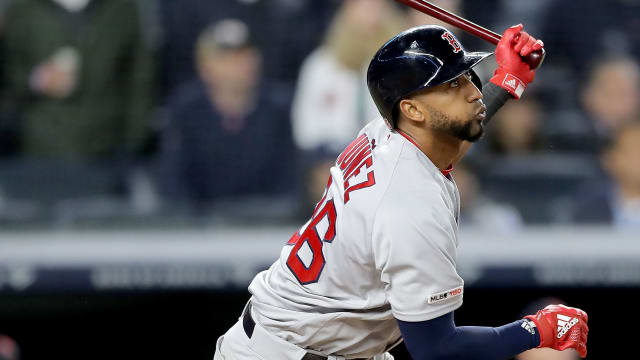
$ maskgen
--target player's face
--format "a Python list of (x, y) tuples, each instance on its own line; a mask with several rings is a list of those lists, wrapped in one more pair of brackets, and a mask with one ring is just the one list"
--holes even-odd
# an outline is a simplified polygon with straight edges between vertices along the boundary
[(433, 130), (448, 134), (461, 140), (474, 141), (480, 138), (484, 132), (483, 121), (485, 117), (486, 109), (482, 101), (482, 94), (477, 87), (473, 84), (471, 74), (467, 72), (453, 80), (413, 96), (422, 106), (424, 111), (428, 113), (426, 125)]

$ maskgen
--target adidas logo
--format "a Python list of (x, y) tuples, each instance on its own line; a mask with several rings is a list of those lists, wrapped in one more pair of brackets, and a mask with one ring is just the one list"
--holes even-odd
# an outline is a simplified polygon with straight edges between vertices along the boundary
[(505, 84), (511, 88), (515, 89), (517, 85), (516, 84), (516, 80), (514, 79), (509, 80), (505, 81)]
[(535, 330), (536, 326), (534, 322), (530, 320), (526, 320), (522, 322), (521, 327), (533, 335), (535, 335)]
[(578, 318), (572, 318), (568, 316), (557, 314), (557, 327), (558, 325), (557, 331), (558, 333), (557, 338), (559, 339), (563, 337), (573, 326), (579, 322)]

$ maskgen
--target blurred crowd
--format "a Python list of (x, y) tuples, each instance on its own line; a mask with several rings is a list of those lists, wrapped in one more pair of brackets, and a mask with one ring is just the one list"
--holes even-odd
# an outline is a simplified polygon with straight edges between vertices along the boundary
[[(0, 224), (140, 222), (171, 219), (249, 223), (294, 222), (309, 216), (326, 183), (328, 167), (363, 125), (379, 116), (365, 85), (366, 66), (376, 50), (388, 39), (405, 28), (425, 24), (439, 24), (436, 20), (388, 0), (0, 0)], [(545, 41), (548, 57), (521, 101), (510, 101), (493, 119), (486, 134), (454, 172), (463, 200), (462, 225), (509, 232), (531, 224), (606, 224), (618, 227), (640, 227), (640, 5), (640, 0), (584, 0), (579, 2), (500, 0), (437, 0), (433, 2), (501, 33), (508, 26), (522, 22), (526, 30)], [(492, 45), (455, 30), (467, 49), (493, 51)], [(486, 82), (493, 69), (487, 65), (477, 70)]]

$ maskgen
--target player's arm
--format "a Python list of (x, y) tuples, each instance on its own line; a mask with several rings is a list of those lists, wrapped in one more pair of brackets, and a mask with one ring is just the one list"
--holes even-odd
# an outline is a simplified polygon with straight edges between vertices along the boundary
[(414, 360), (507, 359), (527, 350), (537, 347), (547, 347), (557, 350), (576, 349), (581, 357), (586, 357), (587, 352), (586, 345), (588, 330), (586, 313), (581, 310), (560, 305), (550, 305), (536, 314), (500, 327), (479, 327), (471, 326), (457, 327), (454, 322), (453, 311), (432, 320), (417, 322), (398, 321), (406, 346)]
[[(521, 24), (509, 28), (505, 31), (502, 38), (496, 48), (495, 55), (498, 66), (493, 76), (488, 83), (483, 85), (482, 91), (483, 95), (483, 101), (487, 109), (484, 124), (487, 125), (495, 113), (511, 98), (519, 99), (525, 89), (535, 78), (536, 69), (532, 69), (524, 62), (522, 57), (528, 56), (531, 52), (539, 50), (544, 46), (543, 42), (534, 38), (522, 30), (523, 26)], [(458, 157), (454, 160), (454, 164), (461, 160), (471, 146), (470, 142), (465, 141), (460, 150)]]

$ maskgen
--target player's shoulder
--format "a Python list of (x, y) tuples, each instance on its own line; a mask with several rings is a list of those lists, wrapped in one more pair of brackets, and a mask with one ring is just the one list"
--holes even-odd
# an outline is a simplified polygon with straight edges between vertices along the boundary
[(368, 139), (372, 149), (376, 171), (383, 170), (385, 176), (389, 177), (389, 186), (404, 188), (411, 188), (417, 191), (427, 188), (425, 193), (431, 193), (442, 189), (443, 180), (447, 180), (420, 150), (398, 133), (390, 129), (384, 119), (378, 118), (365, 126), (358, 134), (359, 138), (364, 136)]
[(389, 145), (397, 147), (397, 158), (395, 162), (393, 171), (389, 179), (387, 188), (380, 204), (380, 212), (385, 212), (394, 217), (405, 217), (416, 211), (423, 213), (447, 214), (448, 205), (446, 200), (449, 196), (446, 183), (451, 181), (442, 174), (438, 168), (433, 165), (423, 153), (399, 134), (392, 133)]
[(399, 219), (410, 218), (417, 214), (423, 215), (428, 214), (433, 217), (437, 217), (446, 216), (450, 210), (446, 200), (448, 196), (445, 190), (434, 181), (413, 181), (412, 177), (420, 175), (405, 173), (401, 171), (396, 171), (392, 179), (386, 192), (381, 200), (378, 213), (387, 214), (387, 217)]
[[(405, 208), (403, 204), (424, 202), (434, 204), (446, 197), (444, 181), (448, 181), (420, 150), (396, 132), (391, 130), (381, 117), (367, 124), (361, 131), (356, 139), (341, 155), (338, 159), (341, 168), (351, 169), (342, 162), (354, 161), (360, 163), (364, 157), (359, 155), (371, 154), (371, 164), (375, 185), (367, 196), (369, 205), (373, 202), (384, 199), (380, 206)], [(354, 172), (346, 170), (350, 174)]]
[(392, 132), (385, 121), (382, 117), (378, 117), (371, 121), (364, 126), (361, 130), (358, 135), (367, 134), (371, 138), (376, 138), (378, 139), (385, 138)]

